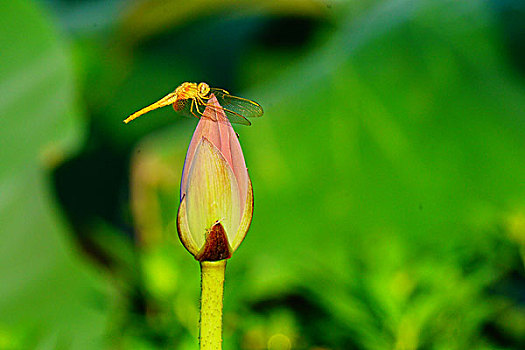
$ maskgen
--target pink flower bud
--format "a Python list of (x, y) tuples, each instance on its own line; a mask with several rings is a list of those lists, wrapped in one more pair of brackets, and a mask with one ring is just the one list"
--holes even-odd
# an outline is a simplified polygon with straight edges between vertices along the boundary
[(214, 261), (230, 258), (232, 253), (236, 250), (244, 238), (250, 225), (253, 213), (253, 193), (244, 158), (237, 136), (216, 98), (212, 96), (207, 103), (217, 107), (207, 107), (201, 117), (188, 148), (181, 181), (181, 202), (178, 213), (177, 222), (177, 227), (181, 241), (188, 251), (199, 261)]

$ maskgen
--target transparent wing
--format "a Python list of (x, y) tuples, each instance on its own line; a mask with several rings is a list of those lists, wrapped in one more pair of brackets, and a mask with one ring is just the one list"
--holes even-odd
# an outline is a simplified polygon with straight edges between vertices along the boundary
[(246, 118), (261, 117), (263, 114), (263, 109), (259, 104), (253, 101), (231, 95), (227, 92), (225, 90), (212, 88), (211, 91), (216, 97), (219, 103), (223, 108), (230, 122), (246, 125), (252, 125)]
[(174, 110), (180, 114), (178, 115), (192, 119), (196, 117), (199, 118), (203, 115), (205, 109), (208, 108), (216, 109), (220, 109), (225, 112), (227, 117), (230, 122), (235, 123), (246, 125), (251, 125), (251, 123), (245, 118), (237, 113), (227, 109), (214, 105), (198, 102), (197, 100), (189, 98), (191, 99), (180, 99), (176, 101), (173, 105)]

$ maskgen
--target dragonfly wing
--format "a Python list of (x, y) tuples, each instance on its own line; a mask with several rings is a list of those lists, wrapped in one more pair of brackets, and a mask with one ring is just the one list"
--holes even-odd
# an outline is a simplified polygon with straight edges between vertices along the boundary
[[(189, 98), (191, 99), (178, 99), (173, 105), (174, 110), (179, 114), (187, 118), (194, 118), (201, 115), (204, 110), (204, 106), (198, 106), (198, 110), (196, 104), (198, 103), (193, 103), (193, 99)], [(193, 109), (192, 111), (192, 103), (194, 104)], [(197, 112), (200, 111), (200, 114)]]
[(235, 123), (250, 126), (251, 122), (241, 115), (237, 113), (219, 106), (211, 104), (207, 104), (206, 103), (205, 108), (209, 108), (216, 111), (220, 111), (219, 110), (224, 112), (227, 118), (231, 123)]
[[(263, 115), (263, 110), (261, 106), (257, 103), (253, 101), (239, 97), (231, 95), (224, 90), (220, 89), (216, 89), (212, 88), (211, 91), (216, 97), (219, 103), (223, 108), (228, 116), (228, 117), (240, 116), (244, 119), (248, 118), (259, 117)], [(228, 115), (228, 111), (231, 113)], [(233, 118), (237, 120), (239, 118)]]
[(231, 123), (235, 123), (250, 126), (251, 124), (251, 122), (243, 116), (233, 111), (227, 109), (223, 107), (222, 109), (223, 109), (228, 119)]

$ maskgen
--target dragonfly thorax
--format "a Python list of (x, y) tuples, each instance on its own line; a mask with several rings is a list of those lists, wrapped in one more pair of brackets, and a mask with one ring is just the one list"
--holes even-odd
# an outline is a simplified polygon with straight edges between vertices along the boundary
[(192, 99), (196, 98), (207, 99), (209, 98), (210, 88), (208, 84), (203, 82), (198, 84), (196, 83), (186, 82), (177, 87), (174, 92), (178, 99)]

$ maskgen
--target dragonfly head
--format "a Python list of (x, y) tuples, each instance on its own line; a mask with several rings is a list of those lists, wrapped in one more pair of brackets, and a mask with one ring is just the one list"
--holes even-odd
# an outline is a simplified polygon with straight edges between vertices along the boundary
[(203, 82), (200, 82), (197, 87), (199, 95), (202, 97), (206, 97), (209, 93), (210, 92), (210, 88), (208, 84)]

